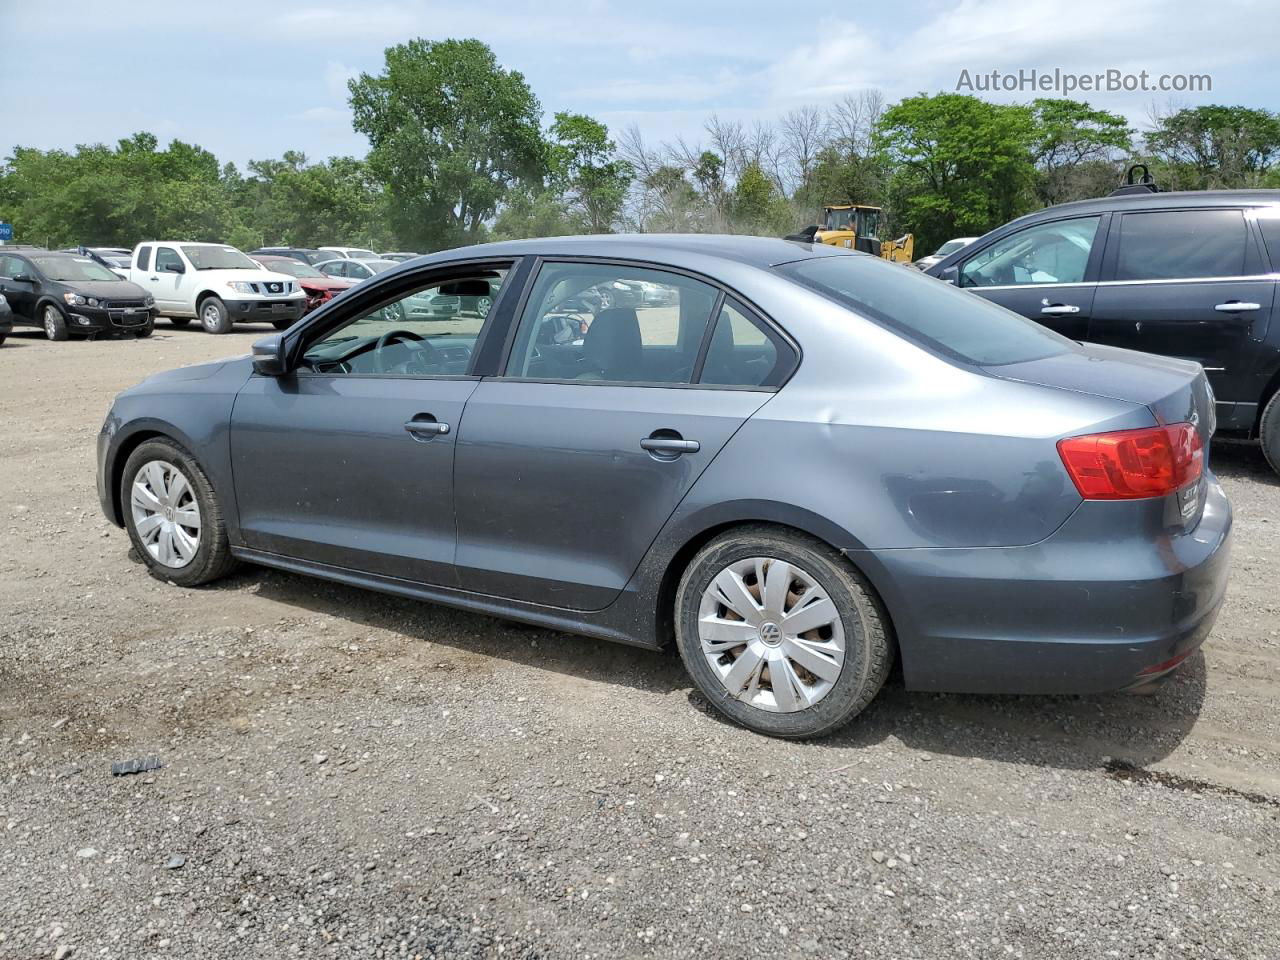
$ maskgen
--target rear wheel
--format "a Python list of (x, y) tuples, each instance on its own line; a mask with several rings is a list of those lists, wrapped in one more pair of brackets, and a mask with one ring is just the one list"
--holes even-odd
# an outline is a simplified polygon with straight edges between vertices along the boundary
[(888, 618), (870, 586), (837, 551), (811, 538), (770, 527), (751, 527), (730, 531), (712, 541), (697, 554), (682, 577), (676, 596), (676, 634), (680, 654), (693, 680), (716, 709), (737, 722), (760, 733), (787, 738), (815, 737), (834, 731), (864, 709), (884, 684), (894, 657)]
[(234, 567), (219, 500), (202, 468), (188, 452), (170, 440), (158, 439), (144, 442), (129, 457), (124, 468), (120, 497), (128, 533), (137, 553), (154, 577), (184, 586), (199, 585), (221, 577)]
[(191, 322), (191, 318), (187, 317), (170, 317), (168, 322), (172, 325), (178, 327), (185, 327)]
[(46, 304), (42, 312), (42, 325), (47, 337), (51, 341), (66, 341), (69, 337), (66, 321), (59, 309), (54, 304)]
[(1280, 389), (1271, 398), (1264, 409), (1260, 421), (1260, 438), (1263, 454), (1274, 471), (1280, 474)]
[(224, 334), (230, 332), (232, 328), (232, 320), (224, 302), (216, 296), (210, 296), (201, 301), (199, 308), (199, 314), (202, 327), (208, 332), (214, 334)]

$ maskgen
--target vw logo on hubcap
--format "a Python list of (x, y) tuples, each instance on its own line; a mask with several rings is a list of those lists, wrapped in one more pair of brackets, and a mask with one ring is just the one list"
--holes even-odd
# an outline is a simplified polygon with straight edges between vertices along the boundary
[(782, 632), (777, 624), (771, 622), (767, 622), (761, 625), (759, 633), (761, 640), (766, 644), (770, 646), (775, 646), (781, 643), (782, 639)]

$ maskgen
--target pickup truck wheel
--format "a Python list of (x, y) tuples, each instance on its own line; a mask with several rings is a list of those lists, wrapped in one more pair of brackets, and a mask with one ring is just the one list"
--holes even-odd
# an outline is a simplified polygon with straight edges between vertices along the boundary
[(66, 341), (69, 337), (66, 321), (59, 309), (54, 304), (46, 304), (42, 312), (42, 325), (47, 337), (51, 341)]
[(154, 320), (149, 320), (143, 327), (138, 329), (135, 333), (136, 337), (141, 338), (147, 338), (151, 337), (154, 331)]
[(286, 330), (296, 322), (295, 320), (281, 319), (277, 320), (272, 320), (272, 326), (278, 331)]
[(170, 317), (168, 322), (172, 325), (178, 327), (185, 327), (191, 322), (191, 318), (187, 317)]
[(224, 334), (230, 332), (232, 328), (232, 320), (223, 301), (215, 296), (209, 296), (201, 302), (198, 309), (202, 326), (208, 332), (214, 334)]
[(1263, 454), (1269, 464), (1276, 473), (1280, 475), (1280, 389), (1271, 398), (1264, 409), (1260, 421), (1259, 433)]

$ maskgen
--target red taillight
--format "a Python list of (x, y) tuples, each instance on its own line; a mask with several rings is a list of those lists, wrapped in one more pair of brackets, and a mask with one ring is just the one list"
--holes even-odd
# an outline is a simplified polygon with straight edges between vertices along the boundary
[(1057, 445), (1062, 460), (1081, 496), (1087, 499), (1112, 500), (1160, 497), (1177, 491), (1199, 479), (1203, 468), (1202, 440), (1196, 428), (1190, 422), (1062, 439)]

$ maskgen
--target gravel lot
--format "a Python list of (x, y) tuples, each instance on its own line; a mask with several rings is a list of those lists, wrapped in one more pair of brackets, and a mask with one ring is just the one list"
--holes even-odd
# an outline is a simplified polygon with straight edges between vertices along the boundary
[[(153, 371), (245, 351), (261, 329), (214, 337), (161, 324), (152, 340), (54, 344), (23, 331), (1, 347), (0, 514), (0, 958), (373, 956), (378, 957), (1135, 957), (1274, 958), (1280, 955), (1280, 486), (1252, 447), (1215, 444), (1212, 461), (1237, 509), (1231, 595), (1210, 643), (1153, 697), (1003, 698), (907, 694), (895, 678), (866, 714), (833, 738), (809, 745), (772, 741), (722, 723), (691, 690), (675, 656), (623, 648), (249, 567), (212, 589), (184, 590), (156, 582), (127, 558), (127, 538), (101, 516), (94, 492), (94, 439), (113, 394)], [(162, 770), (112, 778), (112, 762), (156, 755)]]

